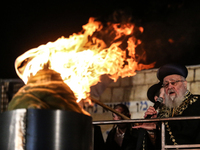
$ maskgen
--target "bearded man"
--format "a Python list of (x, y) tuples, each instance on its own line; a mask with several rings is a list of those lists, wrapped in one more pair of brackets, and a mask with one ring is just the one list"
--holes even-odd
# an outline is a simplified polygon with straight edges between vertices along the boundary
[[(165, 104), (160, 110), (158, 115), (156, 111), (153, 107), (149, 108), (145, 114), (146, 115), (152, 115), (153, 117), (151, 118), (158, 118), (179, 117), (200, 116), (200, 96), (198, 95), (193, 95), (187, 88), (187, 83), (186, 79), (188, 74), (188, 71), (186, 67), (182, 65), (176, 64), (168, 64), (159, 68), (157, 73), (157, 77), (163, 84), (165, 100)], [(178, 120), (176, 121), (166, 121), (165, 124), (165, 140), (167, 145), (192, 144), (199, 144), (200, 140), (200, 120)], [(160, 137), (160, 133), (158, 134), (157, 135), (157, 147), (160, 147), (161, 143)], [(157, 127), (157, 133), (160, 132), (159, 127)]]

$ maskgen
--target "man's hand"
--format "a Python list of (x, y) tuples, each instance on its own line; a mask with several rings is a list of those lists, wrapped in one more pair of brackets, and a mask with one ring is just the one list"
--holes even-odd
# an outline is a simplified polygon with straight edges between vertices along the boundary
[(153, 106), (150, 106), (145, 113), (144, 118), (148, 117), (147, 116), (147, 115), (151, 115), (152, 117), (150, 118), (157, 118), (157, 112)]
[(142, 128), (147, 130), (151, 130), (149, 131), (156, 129), (156, 123), (143, 123), (143, 124), (131, 127), (134, 128), (138, 129), (136, 128)]
[[(150, 123), (143, 123), (139, 125), (132, 127), (133, 128), (142, 128), (148, 130), (152, 130), (156, 129), (156, 123), (154, 122)], [(150, 118), (157, 118), (157, 112), (153, 106), (150, 106), (145, 113), (144, 118), (148, 117), (147, 116), (147, 115), (151, 115), (152, 117)]]

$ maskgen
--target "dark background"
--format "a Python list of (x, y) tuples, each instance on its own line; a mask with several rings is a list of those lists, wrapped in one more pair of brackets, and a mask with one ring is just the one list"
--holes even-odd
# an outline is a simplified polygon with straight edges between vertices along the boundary
[(100, 20), (105, 21), (109, 20), (110, 16), (116, 11), (123, 10), (127, 15), (132, 16), (132, 20), (137, 26), (141, 26), (144, 28), (144, 32), (140, 37), (142, 44), (137, 53), (140, 53), (140, 48), (146, 52), (146, 60), (143, 60), (143, 63), (149, 63), (156, 62), (155, 69), (166, 63), (176, 62), (186, 65), (196, 65), (200, 64), (199, 50), (200, 46), (199, 42), (200, 32), (200, 1), (184, 0), (138, 0), (140, 1), (133, 0), (131, 1), (100, 1), (96, 2), (82, 1), (76, 1), (72, 2), (70, 1), (49, 3), (23, 2), (6, 2), (1, 4), (1, 42), (0, 65), (0, 78), (5, 79), (14, 78), (18, 78), (15, 72), (14, 66), (14, 62), (17, 57), (32, 48), (38, 47), (39, 45), (48, 43), (50, 41), (54, 41), (63, 36), (67, 37), (72, 34), (80, 32), (82, 29), (82, 25), (85, 25), (90, 17), (95, 17)]

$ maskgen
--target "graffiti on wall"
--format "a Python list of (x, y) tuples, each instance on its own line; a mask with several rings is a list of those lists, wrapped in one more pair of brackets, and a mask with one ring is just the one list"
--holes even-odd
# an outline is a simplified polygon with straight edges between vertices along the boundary
[[(148, 108), (148, 107), (153, 105), (153, 103), (148, 100), (146, 101), (136, 101), (122, 102), (106, 103), (105, 104), (110, 107), (113, 108), (114, 108), (115, 105), (121, 103), (127, 105), (128, 109), (129, 107), (130, 112), (134, 113), (138, 113), (145, 112)], [(87, 111), (91, 113), (101, 113), (99, 114), (107, 113), (109, 110), (106, 109), (101, 106), (97, 105), (99, 104), (94, 104), (94, 106), (89, 108), (86, 108)]]

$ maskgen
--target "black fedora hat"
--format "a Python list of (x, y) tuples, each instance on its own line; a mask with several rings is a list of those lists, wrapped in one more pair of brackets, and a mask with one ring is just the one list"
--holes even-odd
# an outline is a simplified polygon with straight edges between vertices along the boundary
[(178, 64), (167, 64), (165, 65), (160, 67), (157, 72), (157, 78), (162, 82), (163, 80), (166, 76), (175, 74), (180, 75), (186, 78), (188, 74), (188, 70), (187, 69), (184, 65)]
[(156, 94), (160, 89), (161, 87), (162, 89), (162, 83), (160, 82), (158, 83), (153, 85), (148, 89), (147, 94), (148, 99), (152, 102), (155, 103), (155, 102), (154, 98)]

